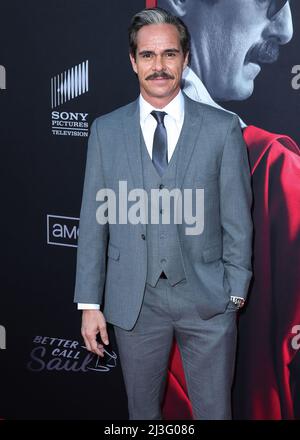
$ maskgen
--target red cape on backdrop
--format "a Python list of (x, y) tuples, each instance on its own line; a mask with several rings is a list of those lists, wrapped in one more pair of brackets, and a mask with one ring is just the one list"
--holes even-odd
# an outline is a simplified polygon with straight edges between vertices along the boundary
[[(253, 126), (248, 126), (243, 133), (248, 149), (252, 178), (254, 200), (253, 207), (254, 239), (253, 278), (246, 307), (239, 315), (239, 342), (237, 358), (236, 378), (234, 388), (234, 417), (240, 419), (295, 419), (293, 400), (293, 380), (290, 367), (297, 352), (292, 345), (293, 327), (300, 324), (300, 150), (296, 143), (288, 136), (271, 133)], [(174, 341), (170, 362), (168, 379), (163, 409), (164, 419), (192, 419), (192, 410), (188, 397), (185, 378), (177, 345)], [(300, 377), (300, 370), (296, 372)]]

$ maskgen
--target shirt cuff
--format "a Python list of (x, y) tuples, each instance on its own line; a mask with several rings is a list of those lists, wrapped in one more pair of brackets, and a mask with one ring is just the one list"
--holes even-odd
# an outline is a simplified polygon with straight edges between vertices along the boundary
[(87, 309), (94, 310), (98, 310), (100, 309), (100, 305), (98, 304), (81, 303), (80, 303), (78, 303), (77, 306), (78, 310), (89, 310)]

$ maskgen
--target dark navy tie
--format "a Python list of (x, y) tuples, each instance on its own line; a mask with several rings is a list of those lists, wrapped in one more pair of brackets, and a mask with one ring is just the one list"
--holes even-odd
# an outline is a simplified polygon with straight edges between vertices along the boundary
[(164, 118), (167, 113), (158, 111), (152, 111), (151, 114), (157, 122), (157, 126), (154, 135), (153, 142), (152, 157), (152, 161), (156, 169), (160, 176), (162, 176), (168, 165), (167, 132), (164, 123)]

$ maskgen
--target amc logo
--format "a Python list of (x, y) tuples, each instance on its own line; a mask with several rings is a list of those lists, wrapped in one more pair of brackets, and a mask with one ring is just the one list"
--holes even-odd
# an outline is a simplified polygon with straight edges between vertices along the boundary
[(53, 215), (47, 215), (47, 244), (52, 245), (64, 246), (69, 247), (77, 247), (78, 234), (79, 230), (79, 218), (68, 217)]

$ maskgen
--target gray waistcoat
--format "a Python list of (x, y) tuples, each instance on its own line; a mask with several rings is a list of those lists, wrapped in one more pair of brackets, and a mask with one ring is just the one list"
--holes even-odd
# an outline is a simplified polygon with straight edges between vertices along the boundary
[[(161, 178), (156, 170), (148, 153), (143, 137), (141, 132), (141, 148), (144, 188), (147, 192), (148, 198), (148, 222), (146, 232), (148, 264), (147, 267), (147, 283), (154, 287), (155, 286), (162, 271), (164, 271), (171, 285), (175, 285), (181, 280), (186, 278), (180, 246), (178, 237), (177, 226), (174, 222), (174, 204), (171, 196), (170, 224), (162, 224), (161, 201), (157, 210), (158, 224), (151, 224), (151, 189), (155, 189), (164, 188), (170, 191), (175, 187), (175, 182), (178, 152), (181, 146), (179, 141), (169, 163), (168, 167)], [(152, 200), (152, 213), (154, 210), (153, 205), (157, 206)]]

